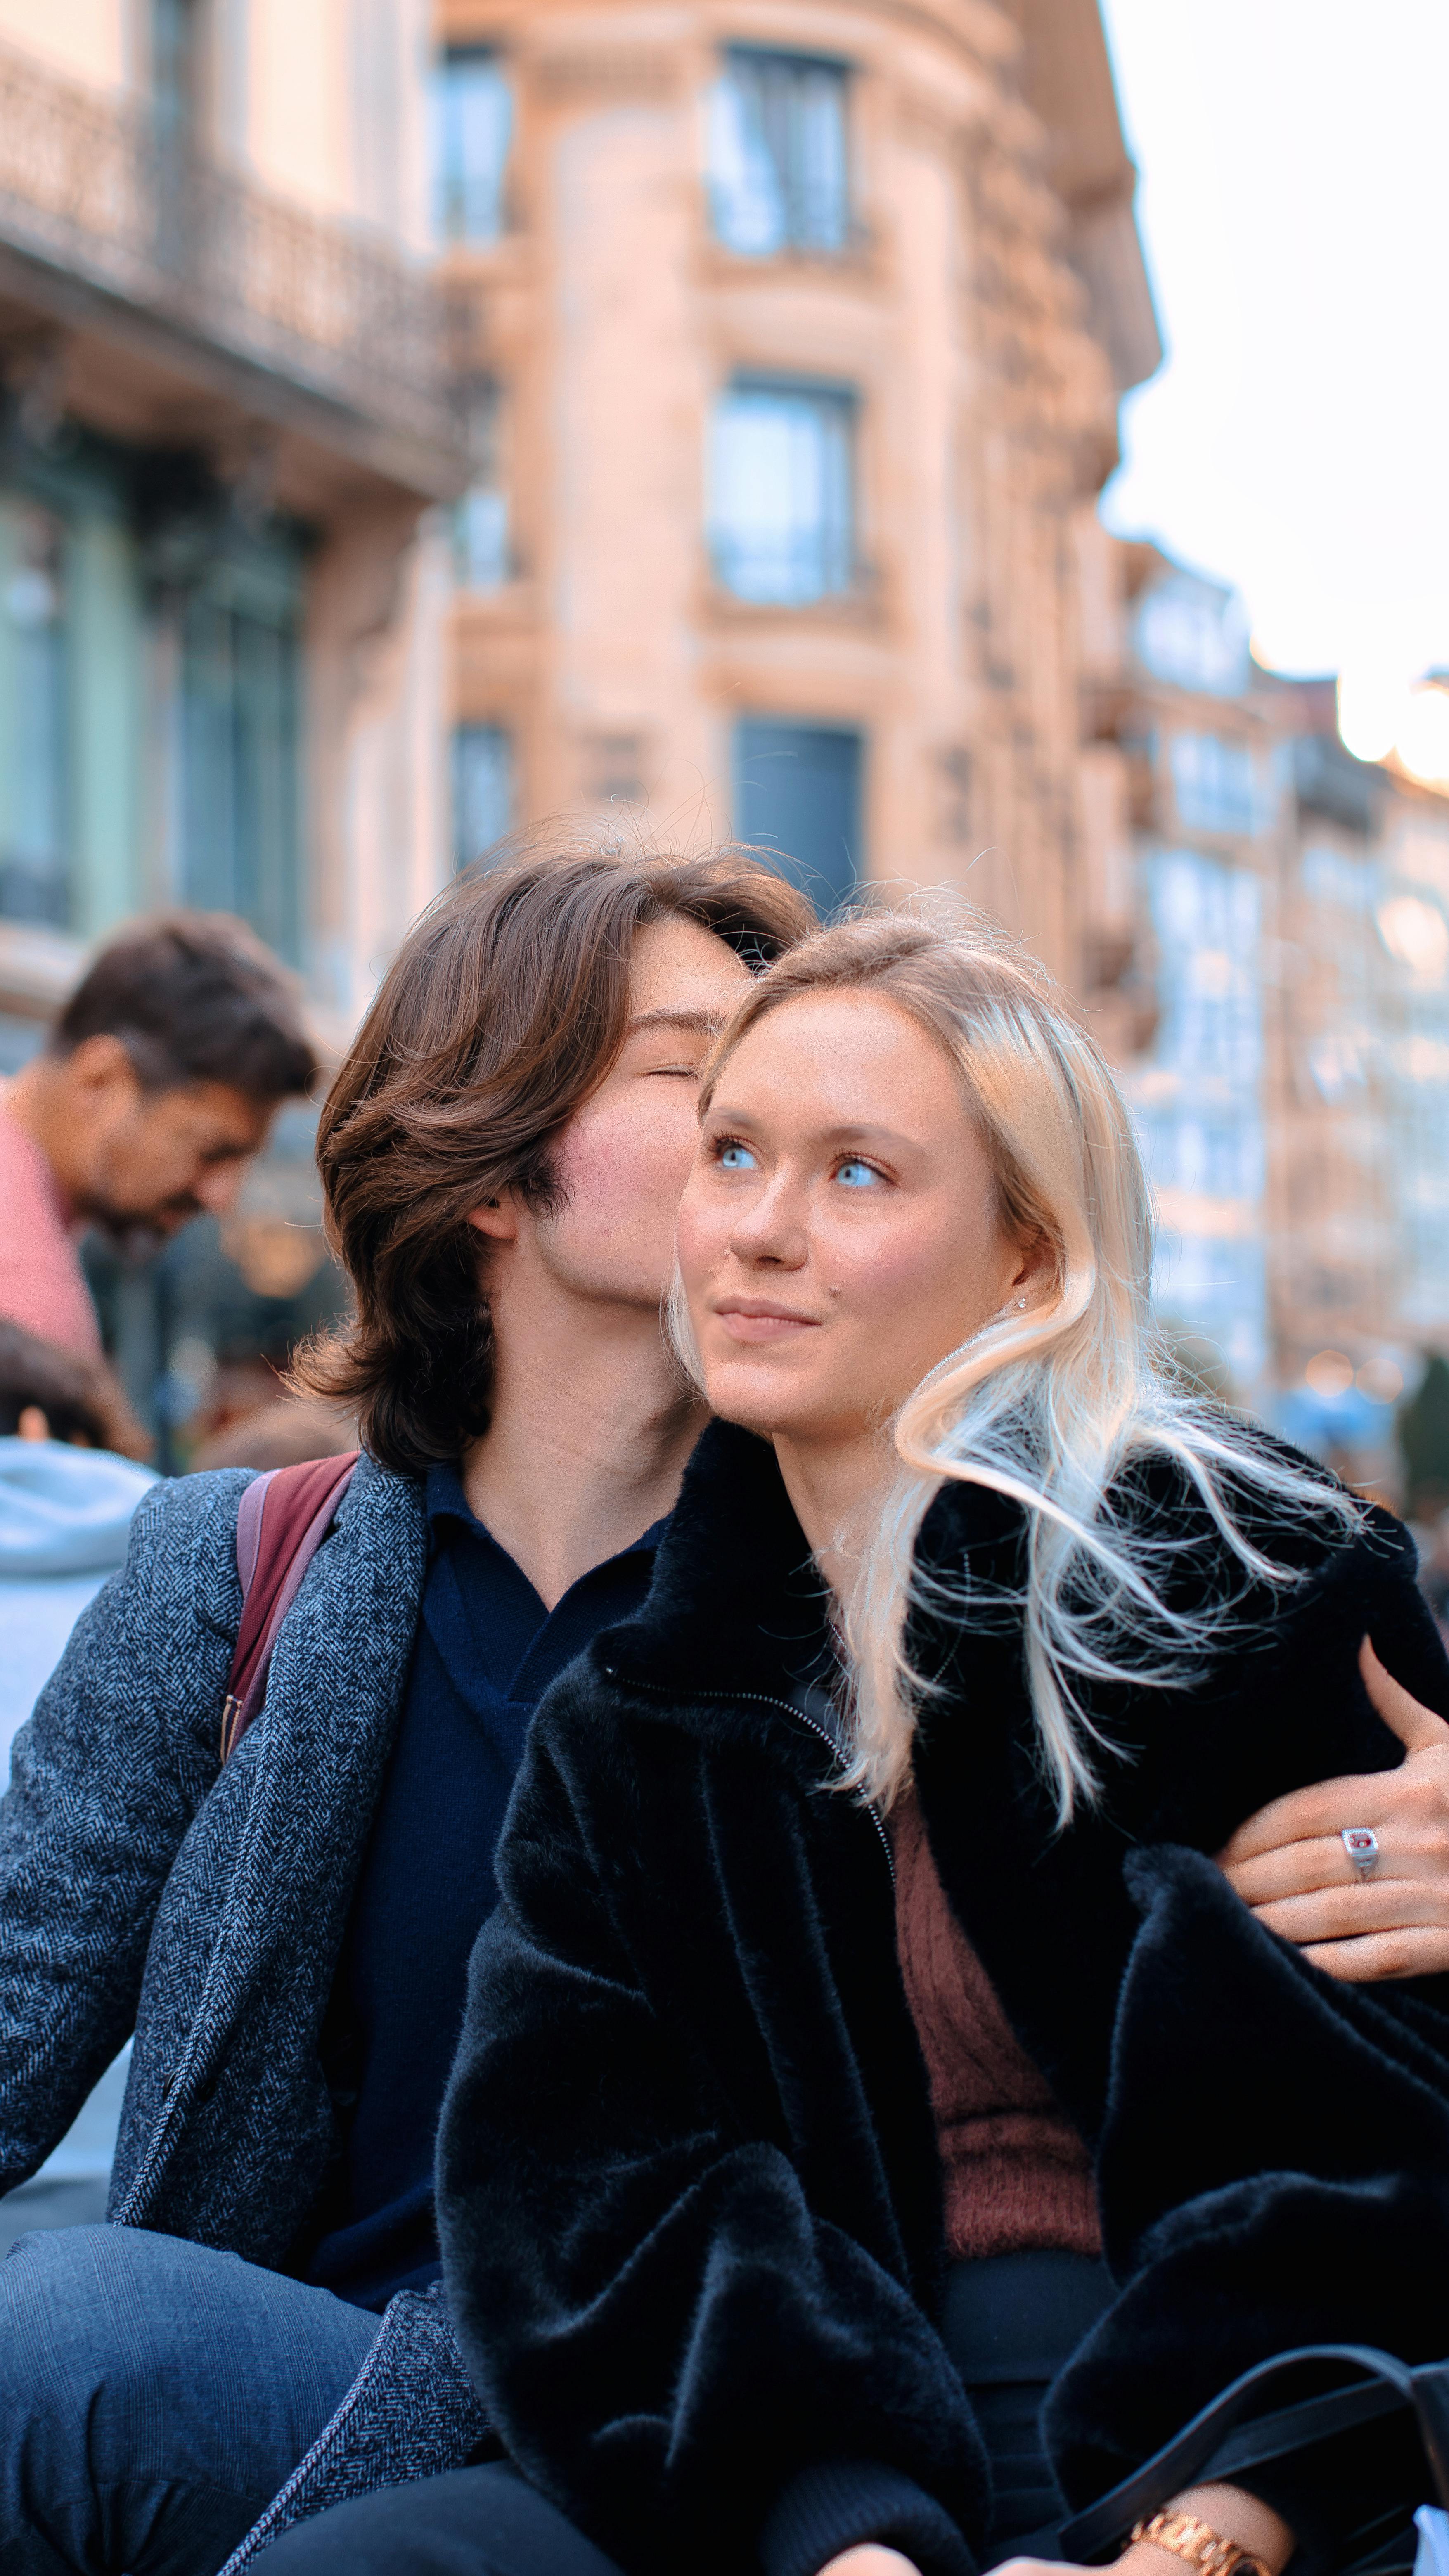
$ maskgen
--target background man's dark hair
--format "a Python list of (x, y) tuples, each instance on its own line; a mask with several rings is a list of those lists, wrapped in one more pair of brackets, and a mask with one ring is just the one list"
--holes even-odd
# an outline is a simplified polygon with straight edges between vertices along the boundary
[(44, 1414), (51, 1439), (141, 1456), (148, 1445), (131, 1415), (121, 1389), (104, 1362), (89, 1359), (49, 1343), (12, 1320), (0, 1316), (0, 1436), (15, 1437), (24, 1414), (35, 1408)]
[(469, 1213), (507, 1190), (541, 1211), (554, 1203), (553, 1147), (564, 1126), (608, 1072), (627, 1034), (633, 934), (677, 917), (715, 933), (760, 968), (816, 925), (808, 901), (748, 849), (686, 857), (580, 845), (578, 835), (551, 848), (536, 835), (515, 843), (489, 871), (460, 877), (419, 920), (392, 964), (332, 1088), (319, 1124), (318, 1151), (330, 1239), (356, 1290), (356, 1320), (297, 1357), (296, 1388), (356, 1408), (364, 1443), (383, 1464), (407, 1473), (454, 1457), (487, 1427), (493, 1368), (483, 1249)]
[(317, 1069), (297, 981), (243, 922), (224, 914), (169, 911), (127, 927), (103, 947), (53, 1025), (48, 1050), (64, 1058), (90, 1037), (109, 1034), (123, 1041), (144, 1090), (154, 1092), (208, 1082), (221, 1083), (257, 1100), (278, 1100), (306, 1091)]

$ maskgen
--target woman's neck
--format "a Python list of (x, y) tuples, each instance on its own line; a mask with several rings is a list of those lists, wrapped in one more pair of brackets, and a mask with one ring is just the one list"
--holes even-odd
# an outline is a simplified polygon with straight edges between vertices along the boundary
[(845, 1597), (855, 1570), (867, 1520), (891, 1482), (896, 1462), (888, 1437), (854, 1434), (843, 1439), (804, 1441), (791, 1435), (775, 1434), (774, 1445), (786, 1491), (823, 1577), (838, 1600)]

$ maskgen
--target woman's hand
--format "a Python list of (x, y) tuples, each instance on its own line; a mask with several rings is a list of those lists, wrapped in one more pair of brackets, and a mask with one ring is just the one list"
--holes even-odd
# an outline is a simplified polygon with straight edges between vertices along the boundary
[[(1365, 1637), (1359, 1662), (1372, 1704), (1407, 1748), (1397, 1770), (1324, 1782), (1277, 1799), (1240, 1827), (1218, 1859), (1230, 1883), (1267, 1928), (1300, 1946), (1313, 1963), (1343, 1981), (1376, 1981), (1449, 1970), (1449, 1726), (1391, 1678)], [(1370, 1826), (1379, 1838), (1381, 1857), (1371, 1879), (1359, 1881), (1339, 1838), (1344, 1828)]]
[[(1293, 2553), (1294, 2535), (1280, 2516), (1251, 2493), (1225, 2483), (1217, 2482), (1190, 2489), (1171, 2499), (1171, 2509), (1184, 2509), (1254, 2556), (1276, 2576)], [(878, 2543), (863, 2543), (837, 2555), (818, 2572), (818, 2576), (919, 2576), (913, 2562), (896, 2550)], [(1113, 2576), (1166, 2576), (1185, 2576), (1183, 2558), (1152, 2541), (1132, 2543), (1113, 2565)], [(1014, 2557), (993, 2570), (993, 2576), (1101, 2576), (1101, 2570), (1079, 2569), (1065, 2563)]]
[[(1295, 2549), (1293, 2532), (1274, 2510), (1246, 2491), (1219, 2481), (1182, 2492), (1170, 2501), (1169, 2510), (1180, 2509), (1198, 2518), (1217, 2534), (1238, 2544), (1277, 2576)], [(1112, 2576), (1187, 2576), (1183, 2557), (1153, 2541), (1132, 2542), (1112, 2565)], [(1027, 2558), (1013, 2558), (992, 2571), (994, 2576), (1101, 2576), (1101, 2570), (1076, 2569), (1060, 2562), (1041, 2562)]]
[(878, 2543), (862, 2543), (854, 2546), (829, 2561), (819, 2572), (819, 2576), (920, 2576), (915, 2564), (894, 2548)]

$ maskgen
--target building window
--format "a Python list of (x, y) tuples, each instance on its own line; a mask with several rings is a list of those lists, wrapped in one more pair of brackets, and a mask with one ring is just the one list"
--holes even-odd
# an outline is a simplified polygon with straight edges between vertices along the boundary
[(150, 20), (152, 91), (156, 126), (162, 140), (174, 144), (192, 139), (201, 86), (203, 30), (200, 21), (199, 0), (152, 0)]
[(64, 570), (64, 527), (52, 511), (8, 495), (0, 500), (0, 916), (64, 926), (71, 916), (68, 871), (68, 670)]
[(496, 241), (504, 230), (504, 187), (512, 118), (512, 94), (497, 55), (479, 47), (448, 47), (435, 69), (432, 98), (432, 159), (435, 232), (442, 241), (478, 243)]
[(495, 590), (507, 582), (512, 574), (507, 495), (503, 464), (503, 401), (500, 387), (493, 380), (483, 380), (472, 389), (469, 405), (469, 439), (474, 468), (473, 478), (454, 510), (452, 523), (454, 571), (460, 587), (475, 591)]
[(259, 540), (255, 559), (214, 557), (198, 585), (173, 596), (167, 615), (177, 653), (179, 763), (173, 811), (179, 832), (175, 872), (179, 893), (187, 904), (239, 913), (281, 956), (299, 962), (303, 931), (300, 877), (301, 558), (296, 546), (280, 536), (273, 545)]
[(711, 461), (710, 540), (716, 575), (736, 597), (764, 604), (798, 605), (850, 591), (856, 579), (854, 476), (855, 397), (848, 390), (741, 379), (719, 400), (714, 417)]
[(731, 48), (710, 99), (709, 180), (713, 228), (719, 240), (738, 253), (764, 257), (790, 251), (829, 255), (845, 249), (850, 231), (847, 101), (849, 75), (844, 65), (786, 54)]
[(1254, 835), (1271, 820), (1269, 800), (1265, 797), (1252, 751), (1246, 746), (1209, 734), (1176, 734), (1170, 744), (1170, 757), (1175, 801), (1180, 822), (1185, 830)]
[(1153, 676), (1184, 689), (1234, 697), (1247, 687), (1251, 673), (1248, 618), (1238, 594), (1179, 568), (1156, 581), (1143, 594), (1134, 620), (1134, 640), (1139, 659)]
[(511, 737), (505, 728), (495, 724), (463, 724), (453, 734), (453, 796), (455, 864), (460, 870), (480, 860), (509, 829), (513, 818), (513, 773)]
[(743, 718), (736, 724), (733, 749), (733, 807), (735, 836), (775, 858), (782, 874), (804, 889), (823, 914), (850, 897), (862, 873), (862, 801), (863, 737), (856, 729), (783, 722), (767, 718)]

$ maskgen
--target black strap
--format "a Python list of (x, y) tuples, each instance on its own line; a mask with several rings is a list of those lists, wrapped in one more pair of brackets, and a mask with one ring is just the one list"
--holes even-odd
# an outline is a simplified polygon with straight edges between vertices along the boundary
[[(1328, 2345), (1298, 2348), (1276, 2356), (1241, 2375), (1146, 2464), (1062, 2527), (1060, 2546), (1067, 2561), (1088, 2562), (1124, 2540), (1136, 2523), (1194, 2482), (1210, 2459), (1216, 2476), (1228, 2475), (1230, 2460), (1241, 2467), (1285, 2454), (1407, 2406), (1417, 2419), (1431, 2476), (1442, 2504), (1449, 2508), (1449, 2363), (1413, 2369), (1390, 2354), (1364, 2345)], [(1339, 2362), (1363, 2374), (1363, 2379), (1254, 2422), (1229, 2444), (1227, 2438), (1280, 2377), (1297, 2369)]]

